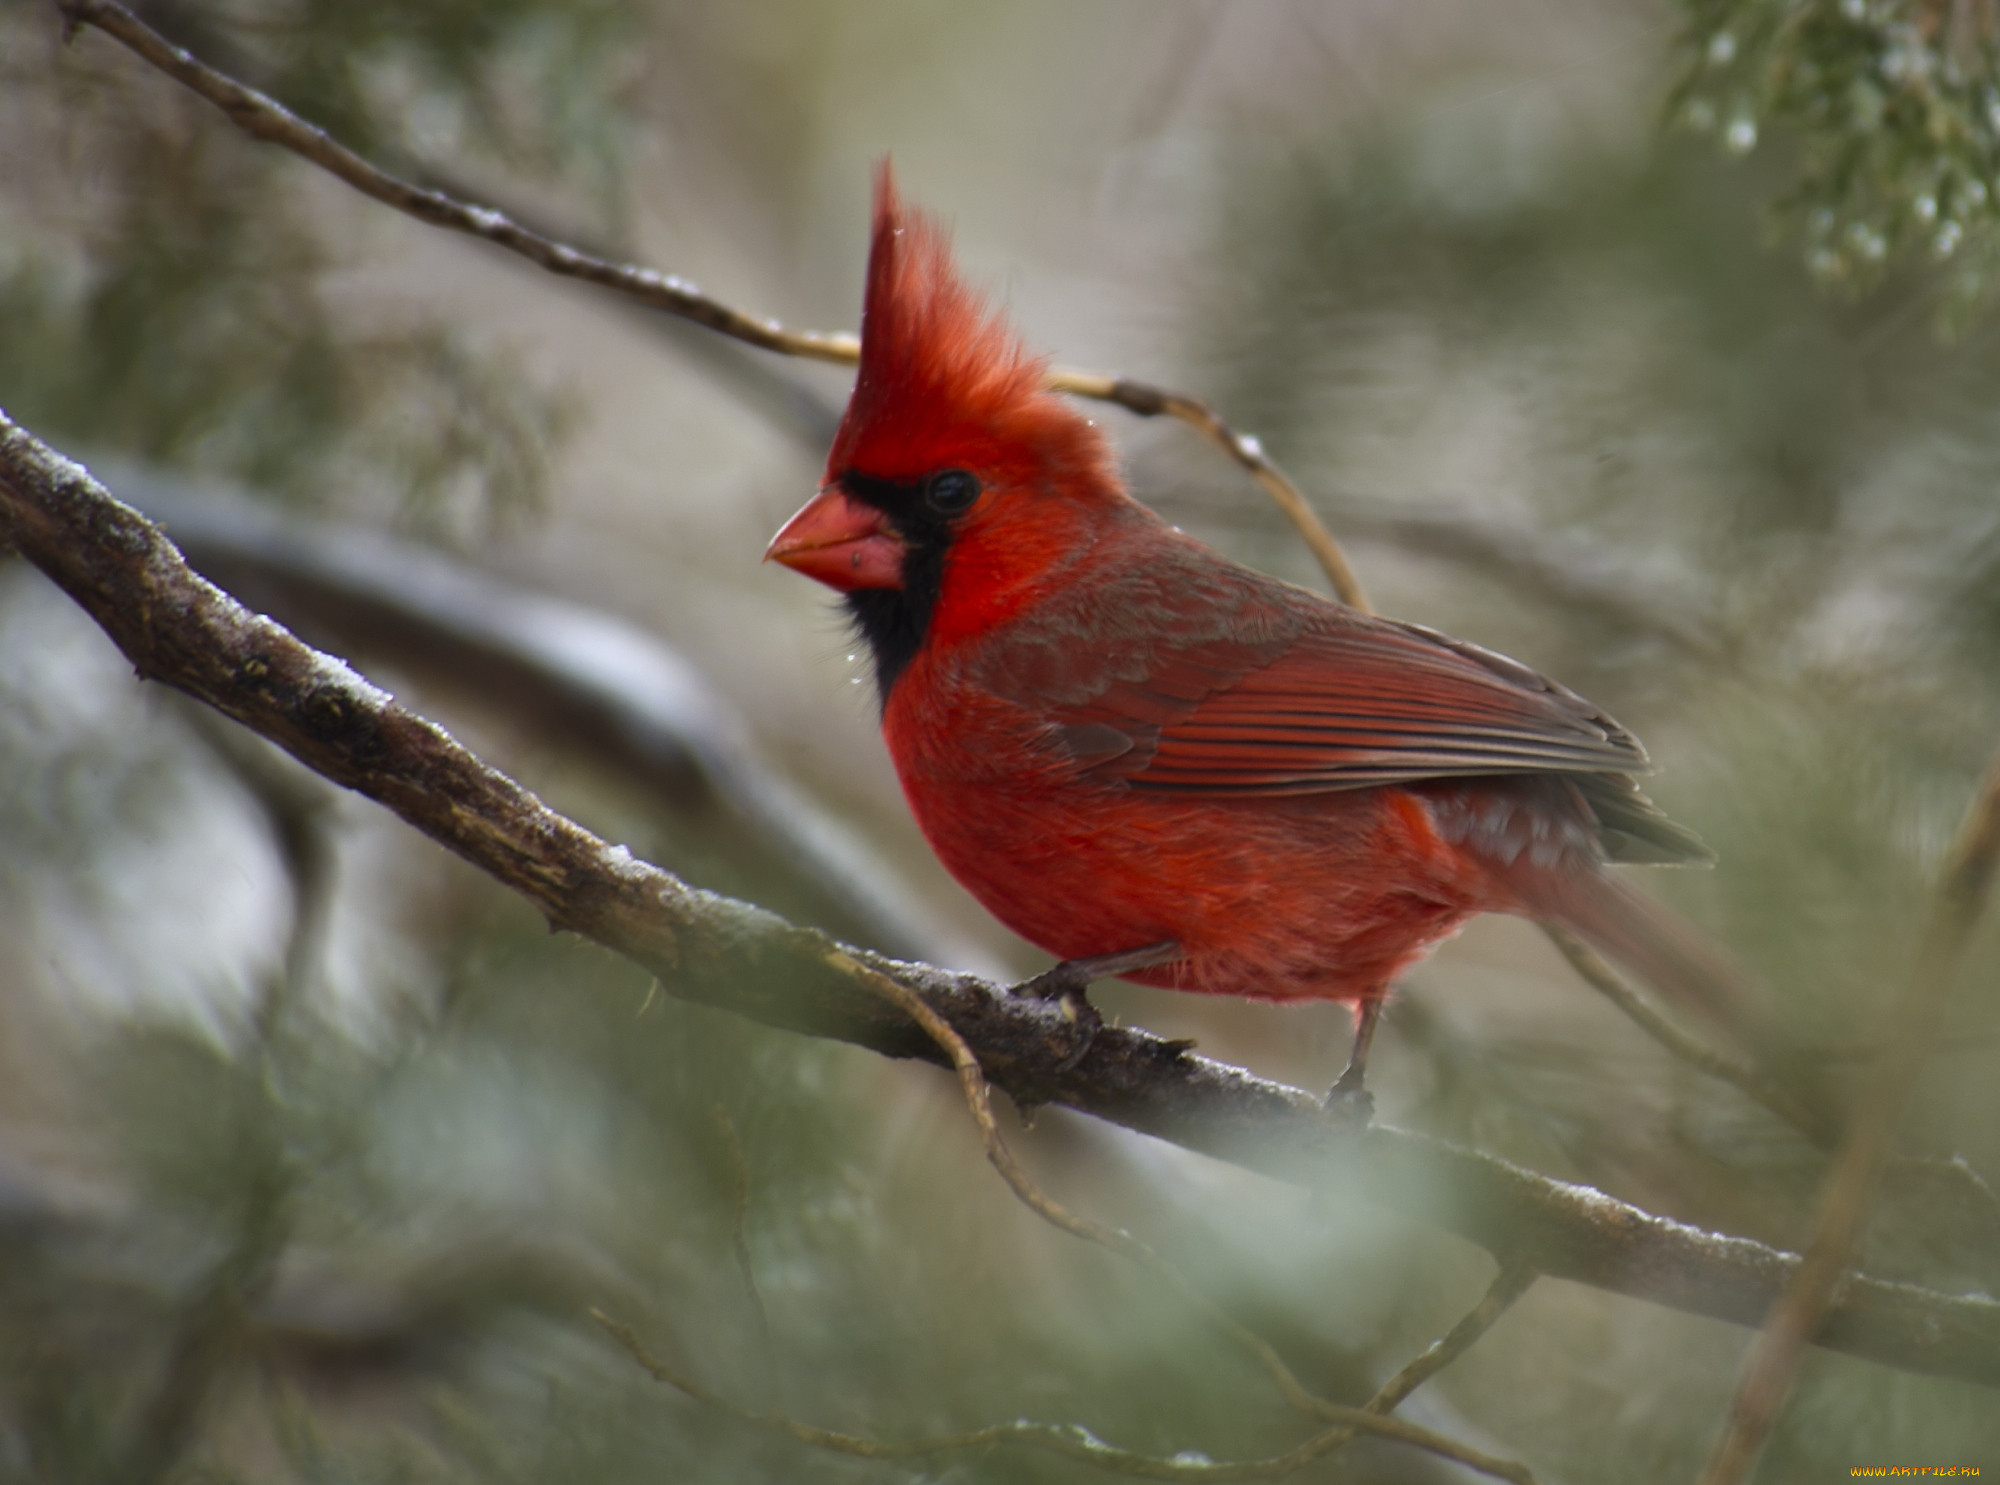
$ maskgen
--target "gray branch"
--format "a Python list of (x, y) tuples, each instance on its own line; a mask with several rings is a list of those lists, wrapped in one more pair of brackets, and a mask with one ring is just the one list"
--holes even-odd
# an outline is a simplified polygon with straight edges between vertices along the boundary
[[(81, 603), (145, 676), (184, 691), (277, 743), (322, 775), (366, 795), (534, 903), (553, 924), (603, 944), (653, 971), (668, 992), (795, 1032), (844, 1040), (889, 1056), (941, 1060), (933, 1043), (853, 972), (859, 960), (918, 991), (975, 1050), (990, 1080), (1023, 1105), (1058, 1104), (1290, 1182), (1371, 1199), (1471, 1240), (1506, 1263), (1738, 1324), (1758, 1325), (1800, 1260), (1748, 1239), (1712, 1234), (1464, 1148), (1380, 1125), (1358, 1133), (1327, 1118), (1312, 1095), (1188, 1053), (1141, 1031), (1106, 1027), (1075, 1067), (1064, 1066), (1072, 1039), (1059, 1011), (974, 978), (855, 952), (753, 906), (696, 889), (584, 831), (332, 657), (314, 650), (192, 572), (160, 529), (114, 498), (80, 466), (54, 452), (0, 414), (0, 535)], [(2000, 1386), (2000, 1302), (1854, 1276), (1848, 1278), (1815, 1337), (1817, 1344), (1896, 1367)]]

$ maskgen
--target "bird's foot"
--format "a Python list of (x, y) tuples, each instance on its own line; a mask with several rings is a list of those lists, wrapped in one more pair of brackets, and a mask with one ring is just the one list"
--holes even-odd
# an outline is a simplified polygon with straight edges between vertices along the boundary
[(1373, 1095), (1368, 1090), (1358, 1068), (1350, 1066), (1334, 1084), (1325, 1097), (1323, 1107), (1330, 1117), (1358, 1127), (1364, 1127), (1371, 1123), (1374, 1109)]
[(1086, 1054), (1103, 1024), (1102, 1015), (1088, 999), (1088, 986), (1096, 980), (1171, 961), (1181, 954), (1177, 942), (1166, 941), (1130, 951), (1065, 960), (1013, 988), (1012, 994), (1058, 1003), (1075, 1032), (1075, 1042), (1055, 1070), (1061, 1074), (1074, 1068)]
[(1014, 987), (1013, 993), (1035, 999), (1056, 1002), (1073, 1031), (1073, 1044), (1056, 1067), (1056, 1072), (1067, 1072), (1076, 1066), (1087, 1052), (1103, 1022), (1101, 1014), (1088, 998), (1087, 991), (1093, 977), (1077, 967), (1083, 961), (1066, 961)]
[(1356, 1008), (1356, 1029), (1352, 1048), (1347, 1065), (1326, 1096), (1323, 1105), (1329, 1115), (1363, 1128), (1372, 1120), (1373, 1100), (1364, 1083), (1365, 1067), (1383, 1005), (1383, 998), (1379, 995), (1361, 1002)]

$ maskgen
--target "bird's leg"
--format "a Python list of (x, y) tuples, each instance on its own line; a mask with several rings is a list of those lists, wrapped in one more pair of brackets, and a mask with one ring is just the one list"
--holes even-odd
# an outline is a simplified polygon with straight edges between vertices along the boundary
[(1361, 1002), (1355, 1013), (1355, 1034), (1348, 1063), (1326, 1096), (1325, 1105), (1328, 1111), (1366, 1123), (1372, 1116), (1373, 1098), (1364, 1085), (1365, 1065), (1386, 996), (1376, 995)]
[(1088, 999), (1086, 990), (1095, 981), (1170, 962), (1182, 956), (1177, 941), (1168, 940), (1132, 950), (1065, 960), (1038, 975), (1013, 987), (1012, 993), (1060, 1003), (1067, 1018), (1078, 1028), (1078, 1043), (1057, 1069), (1066, 1072), (1081, 1060), (1102, 1024), (1102, 1017)]

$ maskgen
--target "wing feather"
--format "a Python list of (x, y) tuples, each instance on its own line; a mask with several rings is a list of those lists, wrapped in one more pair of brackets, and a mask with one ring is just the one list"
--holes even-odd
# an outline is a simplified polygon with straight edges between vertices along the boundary
[[(1478, 774), (1544, 772), (1631, 774), (1649, 769), (1645, 753), (1621, 726), (1579, 697), (1515, 661), (1413, 626), (1343, 614), (1338, 621), (1305, 627), (1286, 642), (1235, 643), (1209, 638), (1182, 646), (1156, 641), (1141, 655), (1123, 655), (1094, 695), (1065, 701), (1052, 719), (1079, 742), (1074, 755), (1089, 776), (1125, 779), (1133, 788), (1218, 794), (1305, 793)], [(1127, 748), (1110, 744), (1111, 731), (1129, 740)]]

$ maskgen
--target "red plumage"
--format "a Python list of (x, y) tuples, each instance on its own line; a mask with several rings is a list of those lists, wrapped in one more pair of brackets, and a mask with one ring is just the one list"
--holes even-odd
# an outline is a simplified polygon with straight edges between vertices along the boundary
[(957, 277), (943, 230), (901, 206), (886, 167), (879, 174), (858, 377), (818, 494), (774, 540), (770, 555), (844, 591), (877, 663), (885, 738), (915, 817), (943, 864), (1013, 931), (1066, 960), (1116, 954), (1171, 940), (1180, 957), (1127, 977), (1183, 990), (1372, 1004), (1409, 965), (1479, 911), (1554, 919), (1727, 1025), (1732, 972), (1695, 937), (1608, 873), (1610, 862), (1706, 860), (1706, 848), (1647, 802), (1630, 778), (1649, 766), (1636, 740), (1589, 703), (1515, 662), (1432, 632), (1359, 613), (1236, 564), (1169, 526), (1125, 493), (1099, 430), (1043, 385), (1044, 367)]
[(930, 217), (904, 213), (886, 165), (879, 173), (864, 309), (862, 358), (850, 402), (829, 455), (828, 469), (859, 470), (884, 478), (913, 477), (956, 464), (978, 466), (1020, 483), (1082, 467), (1111, 480), (1110, 449), (1094, 426), (1042, 389), (1046, 359), (1029, 354), (1010, 330), (956, 275), (946, 235)]

